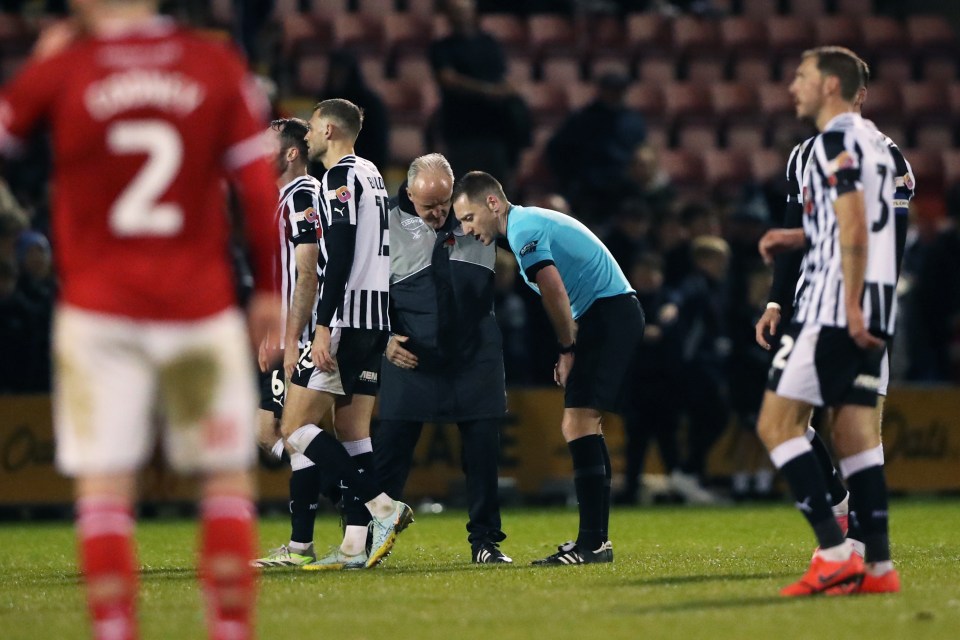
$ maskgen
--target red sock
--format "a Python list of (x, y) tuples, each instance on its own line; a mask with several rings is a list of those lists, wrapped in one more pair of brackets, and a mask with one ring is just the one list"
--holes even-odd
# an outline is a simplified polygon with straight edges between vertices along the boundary
[(254, 506), (249, 498), (230, 496), (216, 496), (205, 499), (202, 505), (202, 538), (200, 564), (200, 572), (207, 603), (209, 637), (215, 640), (247, 640), (253, 637), (253, 611), (255, 596), (254, 570), (250, 565), (255, 549), (255, 528)]
[(137, 567), (133, 541), (134, 522), (130, 507), (122, 500), (110, 497), (91, 497), (78, 500), (76, 527), (79, 545), (81, 567), (85, 582), (88, 607), (93, 623), (93, 637), (97, 640), (134, 640), (138, 635), (136, 620), (135, 602), (137, 590)]

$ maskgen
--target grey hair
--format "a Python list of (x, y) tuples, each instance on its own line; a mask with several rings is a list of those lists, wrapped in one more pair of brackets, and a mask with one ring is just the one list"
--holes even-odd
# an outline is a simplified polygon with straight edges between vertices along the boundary
[(451, 185), (454, 181), (454, 175), (449, 161), (440, 153), (431, 153), (415, 158), (410, 165), (407, 174), (407, 181), (408, 185), (412, 184), (420, 173), (425, 170), (435, 170), (446, 174), (451, 179)]

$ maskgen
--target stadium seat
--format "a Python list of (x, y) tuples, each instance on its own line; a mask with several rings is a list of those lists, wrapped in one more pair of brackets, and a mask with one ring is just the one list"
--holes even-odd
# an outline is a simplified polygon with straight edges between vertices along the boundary
[(383, 21), (377, 16), (345, 13), (336, 15), (332, 19), (332, 25), (331, 42), (332, 48), (342, 48), (349, 49), (358, 54), (368, 53), (373, 54), (384, 54)]
[(584, 78), (582, 61), (579, 58), (572, 55), (554, 55), (545, 59), (540, 62), (540, 79), (544, 81), (563, 84), (580, 81)]
[(432, 28), (434, 39), (441, 39), (450, 35), (451, 31), (449, 21), (445, 15), (439, 13), (433, 15), (431, 19), (433, 27)]
[(828, 11), (827, 8), (828, 0), (790, 0), (789, 4), (790, 14), (794, 16), (810, 19), (816, 19), (827, 15)]
[(822, 16), (815, 19), (814, 23), (815, 44), (820, 45), (838, 45), (847, 47), (854, 51), (860, 51), (862, 42), (859, 21), (849, 16), (839, 15), (837, 16)]
[(393, 125), (390, 130), (389, 139), (389, 151), (392, 164), (406, 166), (414, 159), (426, 153), (424, 138), (423, 127), (414, 125)]
[(762, 83), (770, 82), (772, 79), (772, 66), (769, 57), (765, 55), (749, 55), (745, 56), (735, 56), (731, 64), (732, 74), (732, 80), (742, 84), (747, 84), (755, 86)]
[(795, 106), (793, 97), (790, 94), (786, 84), (782, 83), (763, 83), (757, 85), (757, 94), (761, 111), (768, 118), (786, 115), (791, 116), (795, 116)]
[(748, 54), (753, 55), (767, 50), (767, 33), (765, 25), (762, 21), (752, 17), (729, 17), (720, 22), (720, 35), (723, 48), (730, 54), (741, 56)]
[(779, 14), (781, 8), (778, 0), (741, 0), (742, 15), (751, 17), (764, 18)]
[[(960, 150), (956, 149), (942, 151), (941, 159), (943, 170), (943, 174), (944, 186), (948, 188), (954, 185), (960, 184)], [(911, 159), (907, 158), (908, 162)]]
[(922, 192), (928, 194), (940, 194), (944, 183), (944, 152), (937, 150), (928, 150), (913, 148), (902, 149), (903, 154), (910, 164), (916, 179), (918, 189)]
[(870, 83), (862, 110), (865, 117), (875, 120), (887, 120), (900, 117), (902, 110), (899, 83), (883, 80), (879, 81)]
[(958, 119), (958, 124), (960, 124), (960, 84), (956, 83), (952, 83), (948, 89), (948, 93), (949, 101), (951, 106), (950, 110), (954, 117)]
[(272, 13), (272, 19), (277, 22), (281, 22), (288, 17), (291, 16), (300, 14), (299, 4), (299, 0), (275, 0)]
[(904, 117), (909, 121), (913, 121), (918, 118), (928, 118), (948, 116), (950, 107), (949, 94), (946, 86), (941, 83), (933, 82), (924, 82), (922, 83), (908, 83), (901, 86), (901, 98)]
[(281, 44), (282, 58), (289, 60), (295, 60), (298, 56), (310, 53), (320, 53), (325, 51), (329, 40), (329, 25), (325, 23), (321, 24), (302, 15), (286, 15), (281, 22)]
[(719, 147), (720, 133), (715, 124), (708, 122), (694, 122), (692, 123), (679, 123), (674, 126), (670, 138), (674, 141), (674, 147), (699, 151)]
[(766, 19), (766, 25), (768, 37), (768, 49), (771, 54), (780, 56), (788, 54), (797, 54), (811, 47), (814, 43), (814, 33), (812, 23), (804, 18), (789, 16), (771, 16)]
[(698, 83), (674, 83), (663, 86), (665, 116), (673, 120), (690, 120), (709, 119), (711, 115), (711, 109), (710, 94), (706, 86)]
[(535, 76), (533, 61), (528, 57), (520, 55), (508, 56), (507, 63), (507, 81), (516, 86), (525, 83), (533, 81)]
[(715, 116), (725, 121), (732, 119), (755, 119), (759, 109), (759, 105), (756, 93), (752, 86), (739, 83), (719, 83), (709, 87), (712, 110)]
[(629, 60), (625, 59), (622, 54), (599, 54), (591, 57), (587, 64), (587, 80), (596, 79), (601, 75), (607, 73), (615, 73), (629, 77), (634, 77)]
[(576, 49), (578, 42), (571, 20), (561, 15), (547, 14), (533, 14), (527, 19), (528, 31), (528, 40), (533, 54), (537, 57), (544, 57), (553, 53), (568, 53)]
[(309, 12), (313, 17), (329, 20), (335, 16), (347, 13), (349, 9), (349, 0), (311, 0), (309, 7)]
[(647, 124), (647, 130), (646, 143), (658, 149), (666, 149), (669, 145), (669, 133), (666, 127), (659, 124), (653, 124), (648, 121)]
[(210, 5), (210, 15), (215, 24), (229, 27), (234, 24), (235, 17), (233, 0), (211, 0)]
[(595, 98), (596, 94), (596, 86), (591, 82), (571, 82), (564, 85), (567, 96), (567, 101), (571, 110), (577, 110), (585, 106)]
[(517, 15), (496, 13), (480, 15), (480, 28), (496, 39), (509, 55), (523, 55), (528, 53), (529, 45), (527, 23)]
[(914, 62), (904, 54), (894, 53), (876, 57), (870, 61), (871, 79), (871, 83), (878, 81), (902, 83), (914, 81)]
[(517, 87), (519, 93), (528, 104), (535, 126), (555, 126), (568, 114), (567, 96), (562, 85), (554, 84), (547, 82), (529, 82)]
[(409, 13), (420, 16), (429, 17), (436, 15), (437, 11), (437, 5), (436, 0), (405, 0), (406, 10)]
[(952, 123), (948, 122), (920, 122), (915, 124), (913, 131), (913, 138), (914, 146), (926, 150), (938, 150), (942, 151), (954, 147), (954, 129)]
[(695, 17), (687, 16), (682, 16), (675, 19), (672, 26), (674, 51), (682, 55), (687, 55), (699, 53), (711, 53), (715, 54), (721, 42), (719, 29), (716, 22)]
[(577, 28), (586, 34), (585, 54), (590, 57), (615, 54), (623, 56), (626, 40), (625, 26), (622, 20), (618, 17), (610, 15), (587, 15), (581, 19), (581, 25)]
[(750, 166), (751, 178), (753, 182), (762, 183), (769, 181), (783, 181), (786, 169), (786, 160), (780, 152), (769, 149), (758, 149), (752, 151), (748, 154)]
[(387, 77), (387, 75), (382, 56), (361, 56), (358, 60), (360, 71), (367, 84), (373, 86), (379, 86)]
[(390, 16), (383, 24), (384, 46), (391, 58), (402, 55), (414, 54), (425, 55), (433, 36), (433, 24), (430, 20), (411, 14), (398, 13)]
[(424, 87), (422, 83), (403, 80), (385, 80), (379, 85), (372, 85), (379, 94), (385, 105), (392, 124), (402, 124), (421, 125), (425, 122), (429, 114)]
[(735, 122), (726, 126), (722, 132), (721, 141), (724, 148), (739, 150), (751, 153), (761, 150), (765, 145), (766, 132), (761, 125), (756, 122)]
[(693, 54), (684, 61), (684, 77), (687, 81), (708, 84), (723, 82), (727, 75), (727, 62), (724, 56), (714, 54)]
[(660, 165), (663, 170), (670, 178), (672, 183), (678, 186), (701, 186), (704, 178), (704, 171), (700, 153), (679, 149), (661, 149), (660, 154)]
[(628, 87), (625, 97), (625, 101), (628, 106), (641, 112), (650, 124), (659, 125), (663, 124), (664, 118), (664, 104), (661, 84), (654, 82), (635, 83)]
[(650, 51), (664, 53), (672, 50), (672, 32), (669, 21), (662, 15), (655, 13), (636, 13), (628, 15), (626, 22), (626, 32), (627, 46), (633, 55)]
[(324, 88), (326, 75), (328, 68), (328, 63), (327, 56), (319, 54), (309, 54), (298, 58), (296, 64), (296, 88), (298, 93), (311, 96), (319, 95)]
[(931, 54), (922, 58), (919, 64), (921, 71), (921, 76), (923, 80), (929, 82), (931, 81), (949, 84), (957, 81), (958, 75), (958, 66), (956, 57), (952, 55), (936, 54)]
[(357, 13), (378, 16), (385, 18), (393, 19), (397, 9), (395, 0), (355, 0)]
[(836, 0), (836, 13), (843, 15), (847, 15), (860, 18), (865, 18), (873, 15), (873, 0)]
[(675, 81), (678, 77), (678, 73), (676, 63), (674, 57), (666, 54), (655, 54), (651, 53), (640, 58), (637, 63), (636, 68), (637, 78), (642, 81), (647, 82), (669, 83)]
[(797, 70), (802, 60), (799, 53), (782, 56), (778, 59), (774, 68), (774, 79), (778, 82), (782, 83), (785, 89), (787, 88), (794, 78)]
[(953, 53), (957, 51), (956, 35), (950, 24), (945, 17), (936, 15), (909, 15), (907, 19), (907, 33), (909, 40), (909, 46), (916, 52), (924, 53), (935, 52), (948, 52)]
[(713, 149), (706, 149), (702, 154), (705, 180), (710, 186), (728, 189), (735, 189), (750, 180), (752, 176), (751, 164), (747, 153), (737, 150)]
[(431, 83), (434, 81), (432, 68), (430, 62), (425, 57), (405, 55), (396, 59), (394, 66), (394, 74), (397, 79), (401, 79), (407, 81), (417, 81), (425, 83)]
[(864, 50), (860, 54), (869, 57), (879, 55), (903, 52), (907, 50), (908, 44), (904, 28), (895, 19), (885, 16), (869, 16), (861, 19), (861, 32)]

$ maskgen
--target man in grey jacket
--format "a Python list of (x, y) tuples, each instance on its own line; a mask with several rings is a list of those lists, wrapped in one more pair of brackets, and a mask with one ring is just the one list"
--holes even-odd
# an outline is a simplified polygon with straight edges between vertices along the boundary
[(495, 245), (486, 247), (472, 236), (464, 235), (451, 209), (454, 178), (450, 164), (441, 154), (433, 153), (414, 159), (396, 197), (390, 199), (389, 224), (391, 251), (390, 314), (393, 333), (388, 343), (381, 370), (379, 428), (375, 433), (374, 457), (378, 476), (388, 495), (401, 495), (411, 468), (414, 450), (425, 422), (458, 423), (462, 442), (461, 456), (469, 504), (468, 538), (474, 563), (512, 563), (497, 547), (506, 537), (501, 528), (497, 480), (500, 425), (505, 412), (505, 387), (501, 335), (493, 313)]

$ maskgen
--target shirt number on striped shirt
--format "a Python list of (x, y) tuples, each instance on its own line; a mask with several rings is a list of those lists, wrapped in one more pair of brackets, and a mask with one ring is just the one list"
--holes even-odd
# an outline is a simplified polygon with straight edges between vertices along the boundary
[(878, 198), (880, 205), (880, 215), (879, 219), (875, 221), (871, 227), (871, 231), (875, 233), (883, 229), (889, 221), (889, 206), (887, 202), (884, 198), (885, 189), (885, 185), (887, 178), (887, 167), (883, 165), (877, 165), (877, 170), (880, 177), (880, 184)]
[(389, 244), (387, 232), (389, 227), (388, 210), (388, 199), (377, 195), (375, 201), (378, 208), (380, 220), (380, 238), (378, 256), (389, 256)]
[(117, 199), (111, 209), (109, 220), (110, 228), (119, 236), (169, 236), (178, 233), (182, 229), (184, 216), (182, 208), (177, 203), (158, 203), (159, 199), (167, 190), (181, 168), (183, 156), (183, 146), (180, 134), (174, 126), (162, 120), (129, 120), (116, 122), (108, 128), (106, 142), (110, 151), (118, 155), (147, 155), (145, 163)]

